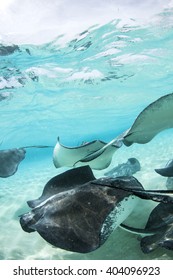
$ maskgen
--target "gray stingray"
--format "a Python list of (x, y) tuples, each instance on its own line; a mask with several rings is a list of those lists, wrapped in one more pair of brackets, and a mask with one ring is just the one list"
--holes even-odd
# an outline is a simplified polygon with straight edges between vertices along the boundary
[(12, 149), (2, 150), (0, 152), (0, 177), (6, 178), (7, 177), (11, 176), (16, 173), (17, 170), (20, 163), (25, 157), (25, 153), (26, 153), (25, 149), (21, 148), (17, 149), (16, 148)]
[(141, 248), (144, 253), (149, 253), (153, 251), (158, 247), (162, 247), (171, 250), (173, 250), (173, 204), (171, 203), (159, 203), (152, 211), (149, 217), (147, 224), (146, 223), (145, 229), (137, 229), (123, 225), (121, 226), (125, 229), (136, 232), (137, 233), (146, 234), (146, 236), (141, 239)]
[(5, 178), (6, 178), (13, 175), (17, 172), (18, 168), (18, 167), (21, 162), (25, 157), (27, 147), (28, 148), (43, 148), (52, 147), (50, 146), (43, 146), (39, 145), (41, 146), (28, 146), (19, 148), (15, 148), (11, 149), (0, 150), (0, 177)]
[(145, 191), (139, 181), (133, 177), (120, 177), (111, 179), (106, 177), (98, 179), (95, 178), (89, 166), (82, 166), (65, 172), (51, 179), (46, 185), (40, 198), (28, 202), (29, 207), (33, 207), (31, 211), (20, 216), (20, 223), (23, 230), (27, 232), (32, 232), (36, 231), (49, 243), (56, 247), (75, 252), (86, 253), (97, 249), (105, 242), (114, 229), (116, 229), (130, 214), (137, 205), (138, 201), (138, 197), (146, 199), (153, 199), (157, 201), (173, 202), (173, 198), (168, 196), (156, 193), (153, 194)]
[[(51, 179), (45, 186), (42, 196), (38, 199), (33, 201), (29, 201), (28, 204), (33, 207), (32, 211), (21, 216), (20, 221), (23, 230), (29, 232), (36, 231), (48, 242), (53, 245), (67, 250), (84, 253), (92, 251), (101, 246), (106, 240), (112, 231), (114, 227), (118, 226), (131, 212), (135, 206), (137, 202), (132, 192), (130, 191), (131, 187), (137, 189), (143, 189), (141, 185), (136, 179), (131, 177), (119, 180), (113, 180), (111, 188), (104, 185), (111, 181), (106, 178), (96, 180), (89, 166), (83, 166), (65, 172)], [(121, 185), (125, 185), (127, 190), (121, 190)], [(116, 185), (120, 186), (118, 190), (116, 189)]]
[(166, 165), (164, 168), (156, 169), (155, 170), (157, 173), (163, 176), (168, 177), (173, 177), (173, 160), (170, 160)]
[[(111, 141), (103, 147), (89, 155), (89, 159), (93, 160), (101, 156), (105, 149), (107, 149), (111, 145), (117, 145), (124, 143), (127, 147), (134, 143), (143, 144), (147, 143), (153, 139), (158, 133), (166, 129), (173, 127), (173, 93), (163, 96), (155, 101), (149, 105), (139, 114), (131, 127), (126, 131), (122, 133), (122, 134)], [(87, 161), (88, 157), (86, 156), (84, 161)]]
[(173, 204), (169, 204), (159, 203), (161, 204), (157, 205), (151, 213), (145, 228), (146, 230), (155, 231), (155, 234), (142, 238), (141, 243), (141, 248), (144, 253), (148, 253), (154, 250), (158, 247), (162, 247), (171, 250), (173, 250)]
[(134, 174), (139, 171), (140, 171), (140, 165), (139, 161), (135, 158), (129, 158), (126, 163), (119, 164), (119, 165), (110, 170), (103, 174), (106, 176), (109, 176), (113, 178), (121, 176), (130, 176)]
[(156, 169), (155, 170), (157, 173), (165, 177), (168, 177), (166, 183), (166, 188), (169, 190), (173, 190), (173, 160), (172, 160), (168, 161), (168, 162), (164, 168)]
[[(96, 169), (98, 170), (107, 168), (110, 165), (112, 158), (113, 153), (120, 147), (120, 144), (114, 144), (110, 145), (106, 148), (104, 150), (102, 154), (100, 154), (99, 159), (95, 158), (95, 159), (90, 158), (90, 154), (92, 154), (101, 149), (101, 148), (106, 146), (105, 142), (99, 140), (95, 140), (81, 145), (76, 147), (68, 147), (61, 144), (60, 141), (59, 137), (53, 153), (53, 161), (56, 168), (57, 168), (64, 166), (71, 167), (76, 167), (85, 165), (89, 165), (91, 168)], [(87, 160), (85, 160), (85, 157), (87, 157)]]

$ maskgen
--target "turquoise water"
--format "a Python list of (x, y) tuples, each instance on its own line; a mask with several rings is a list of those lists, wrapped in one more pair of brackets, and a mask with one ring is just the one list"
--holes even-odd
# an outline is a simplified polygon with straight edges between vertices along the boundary
[[(88, 28), (63, 47), (60, 43), (61, 37), (57, 37), (54, 41), (40, 45), (19, 45), (14, 53), (0, 56), (0, 97), (0, 112), (1, 116), (0, 129), (0, 148), (5, 149), (33, 145), (55, 145), (58, 135), (64, 145), (78, 145), (83, 141), (90, 141), (96, 139), (109, 141), (130, 127), (138, 114), (149, 104), (161, 96), (173, 92), (173, 41), (172, 10), (168, 10), (158, 16), (151, 24), (139, 25), (132, 19), (129, 25), (122, 25), (120, 20), (114, 20), (102, 26), (96, 25)], [(52, 148), (46, 149), (33, 149), (27, 150), (26, 159), (22, 161), (16, 174), (7, 178), (0, 178), (0, 240), (1, 244), (0, 253), (0, 259), (173, 259), (173, 252), (162, 249), (158, 249), (149, 255), (144, 255), (140, 249), (138, 237), (120, 229), (116, 230), (102, 247), (94, 252), (85, 255), (67, 252), (49, 245), (36, 233), (29, 234), (21, 230), (18, 216), (29, 210), (25, 201), (36, 198), (40, 195), (45, 184), (52, 177), (66, 169), (55, 169), (52, 160)], [(108, 170), (122, 162), (126, 162), (129, 157), (137, 157), (141, 163), (143, 169), (135, 175), (146, 188), (165, 188), (165, 179), (154, 172), (154, 168), (161, 167), (172, 157), (172, 141), (173, 131), (169, 130), (161, 133), (149, 143), (144, 145), (135, 144), (129, 148), (123, 147), (117, 151)], [(130, 224), (134, 224), (139, 220), (140, 226), (144, 226), (150, 211), (155, 204), (148, 202), (142, 202), (129, 219)], [(97, 177), (104, 175), (104, 171), (93, 171)]]

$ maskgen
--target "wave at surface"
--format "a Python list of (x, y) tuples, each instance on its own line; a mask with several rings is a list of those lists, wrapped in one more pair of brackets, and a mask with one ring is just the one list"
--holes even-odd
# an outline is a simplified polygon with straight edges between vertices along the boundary
[[(0, 58), (1, 62), (0, 71), (1, 109), (2, 114), (1, 131), (1, 140), (10, 143), (12, 139), (16, 139), (16, 146), (26, 144), (18, 132), (20, 127), (21, 135), (26, 133), (27, 144), (33, 144), (28, 132), (32, 126), (32, 133), (39, 142), (44, 140), (51, 144), (59, 134), (66, 141), (72, 138), (71, 142), (87, 140), (93, 137), (102, 137), (108, 140), (129, 127), (136, 116), (144, 107), (157, 98), (172, 91), (172, 52), (172, 26), (169, 19), (173, 18), (171, 10), (160, 15), (156, 25), (139, 26), (134, 24), (121, 26), (118, 19), (102, 26), (94, 26), (84, 31), (62, 48), (58, 43), (59, 38), (51, 42), (38, 46), (32, 45), (0, 45)], [(7, 115), (10, 109), (10, 117)]]

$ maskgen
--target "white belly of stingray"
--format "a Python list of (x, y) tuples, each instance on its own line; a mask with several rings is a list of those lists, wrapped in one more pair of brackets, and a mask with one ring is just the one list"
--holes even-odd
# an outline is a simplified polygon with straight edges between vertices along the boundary
[(137, 197), (132, 195), (123, 199), (120, 203), (117, 204), (113, 211), (110, 212), (110, 213), (105, 220), (101, 229), (100, 235), (101, 241), (101, 243), (104, 243), (105, 241), (114, 230), (129, 216), (136, 206), (140, 199)]

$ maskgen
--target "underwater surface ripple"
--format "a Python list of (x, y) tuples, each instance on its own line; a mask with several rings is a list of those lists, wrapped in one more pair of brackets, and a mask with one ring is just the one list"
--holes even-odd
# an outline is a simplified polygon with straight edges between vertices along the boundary
[[(171, 22), (173, 12), (170, 10), (159, 15), (156, 21), (150, 25), (138, 26), (133, 19), (130, 25), (121, 26), (121, 20), (115, 20), (103, 26), (93, 26), (81, 33), (65, 45), (61, 47), (58, 36), (54, 41), (41, 45), (20, 45), (11, 53), (0, 52), (0, 108), (1, 116), (0, 129), (1, 133), (0, 137), (1, 149), (12, 148), (33, 145), (55, 145), (58, 135), (64, 145), (78, 145), (83, 141), (98, 139), (105, 141), (109, 141), (130, 127), (137, 115), (149, 104), (158, 98), (173, 91), (173, 30)], [(31, 235), (22, 231), (18, 221), (18, 216), (28, 210), (26, 201), (35, 198), (41, 194), (43, 187), (50, 178), (63, 171), (65, 169), (55, 170), (52, 161), (52, 148), (45, 150), (30, 150), (27, 154), (26, 161), (22, 162), (17, 173), (13, 176), (5, 179), (0, 178), (0, 203), (1, 207), (0, 222), (1, 231), (0, 236), (1, 244), (0, 259), (142, 259), (173, 259), (173, 253), (160, 248), (147, 256), (142, 253), (136, 236), (122, 230), (118, 228), (103, 246), (95, 252), (83, 255), (64, 251), (50, 246), (37, 234)], [(172, 156), (172, 129), (162, 133), (146, 145), (135, 145), (131, 148), (123, 147), (114, 157), (110, 169), (120, 163), (127, 161), (128, 157), (137, 157), (140, 161), (143, 168), (136, 176), (145, 188), (165, 188), (165, 180), (154, 173), (154, 168), (161, 166)], [(143, 208), (133, 214), (129, 221), (132, 222), (145, 212), (150, 212), (154, 203), (144, 203)], [(99, 176), (103, 174), (99, 171), (95, 174)], [(142, 225), (147, 221), (145, 215)], [(1, 51), (4, 45), (0, 45)]]

